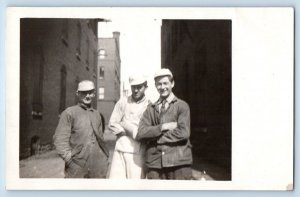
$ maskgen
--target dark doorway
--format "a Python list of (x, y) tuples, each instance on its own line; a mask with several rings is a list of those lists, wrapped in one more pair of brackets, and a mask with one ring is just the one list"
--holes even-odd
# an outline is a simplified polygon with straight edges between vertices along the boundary
[(194, 168), (203, 172), (204, 171), (215, 180), (231, 180), (231, 145), (232, 141), (231, 124), (232, 117), (231, 104), (232, 97), (231, 82), (232, 78), (231, 57), (231, 42), (232, 34), (231, 20), (163, 20), (161, 29), (162, 39), (162, 66), (170, 69), (173, 73), (175, 81), (175, 86), (173, 90), (176, 96), (184, 100), (189, 104), (191, 111), (191, 141), (193, 146)]

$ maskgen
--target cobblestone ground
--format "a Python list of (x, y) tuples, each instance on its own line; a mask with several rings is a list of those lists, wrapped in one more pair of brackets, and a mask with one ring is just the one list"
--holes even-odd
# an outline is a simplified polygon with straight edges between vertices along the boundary
[[(25, 159), (20, 161), (19, 166), (20, 164), (20, 178), (63, 178), (64, 176), (64, 163), (62, 159), (58, 156), (55, 150), (51, 150)], [(213, 179), (210, 175), (205, 172), (202, 172), (195, 169), (193, 169), (193, 178), (196, 180), (213, 180)], [(105, 133), (104, 138), (107, 143), (110, 150), (111, 156), (114, 148), (115, 141), (115, 137), (109, 133)], [(216, 170), (222, 173), (220, 169), (214, 169)], [(197, 159), (193, 160), (197, 161)]]

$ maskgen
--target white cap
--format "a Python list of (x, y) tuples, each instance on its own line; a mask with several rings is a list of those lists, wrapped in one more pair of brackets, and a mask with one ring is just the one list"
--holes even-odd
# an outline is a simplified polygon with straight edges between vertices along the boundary
[(135, 85), (139, 85), (145, 83), (147, 81), (145, 77), (141, 75), (134, 75), (129, 77), (129, 82), (131, 86)]
[(86, 80), (81, 81), (78, 85), (78, 87), (77, 91), (89, 91), (95, 89), (94, 83), (92, 81)]
[(154, 79), (161, 76), (169, 76), (173, 77), (173, 76), (170, 70), (165, 68), (159, 70), (155, 73), (154, 78)]

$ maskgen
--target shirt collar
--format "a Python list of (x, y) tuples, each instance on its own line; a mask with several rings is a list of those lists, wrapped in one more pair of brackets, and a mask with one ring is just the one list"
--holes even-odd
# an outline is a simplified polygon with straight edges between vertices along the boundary
[[(175, 102), (177, 100), (176, 97), (172, 91), (171, 93), (166, 99), (166, 100), (168, 103)], [(162, 103), (163, 99), (159, 98), (153, 105), (153, 106), (158, 105)]]
[(135, 100), (134, 102), (134, 100), (131, 95), (129, 98), (130, 102), (133, 102), (138, 104), (144, 102), (146, 100), (146, 96), (144, 94), (144, 97), (140, 100), (136, 102)]
[(165, 99), (159, 98), (158, 103), (159, 104), (161, 104), (163, 100), (165, 100), (169, 103), (171, 103), (175, 97), (175, 96), (172, 91), (169, 96)]
[(78, 106), (85, 110), (94, 111), (94, 109), (92, 107), (88, 108), (88, 107), (81, 103), (78, 103)]
[(172, 91), (171, 93), (166, 99), (167, 102), (170, 103), (174, 100), (175, 96)]

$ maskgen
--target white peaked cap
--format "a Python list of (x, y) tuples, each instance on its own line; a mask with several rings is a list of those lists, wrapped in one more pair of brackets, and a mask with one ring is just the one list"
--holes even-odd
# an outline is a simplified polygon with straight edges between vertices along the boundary
[(173, 77), (173, 76), (170, 70), (165, 68), (159, 70), (155, 73), (154, 78), (154, 79), (161, 76), (169, 76)]
[(139, 85), (145, 83), (147, 81), (145, 77), (142, 75), (134, 75), (129, 77), (129, 82), (131, 86), (135, 85)]
[(76, 91), (89, 91), (95, 89), (94, 83), (92, 81), (86, 80), (81, 81), (78, 85), (78, 90)]

